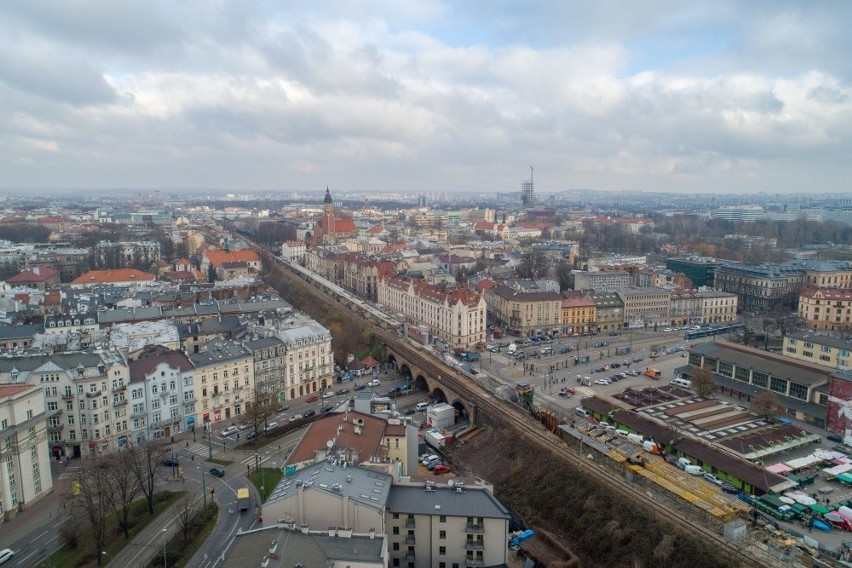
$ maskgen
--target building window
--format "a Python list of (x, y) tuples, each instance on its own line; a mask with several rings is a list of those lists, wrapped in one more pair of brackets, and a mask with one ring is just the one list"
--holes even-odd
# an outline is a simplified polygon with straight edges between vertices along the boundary
[(750, 370), (746, 368), (741, 367), (737, 367), (736, 369), (734, 378), (744, 382), (748, 382), (750, 377)]
[(399, 529), (399, 527), (395, 527), (392, 527), (392, 535), (396, 536), (400, 534)]
[(807, 400), (807, 394), (808, 388), (804, 385), (790, 382), (789, 389), (790, 389), (789, 396), (802, 400)]
[(752, 384), (759, 387), (764, 388), (764, 389), (768, 387), (768, 374), (755, 371), (752, 374)]
[(446, 555), (446, 546), (440, 546), (439, 549), (439, 555), (443, 556)]
[(445, 515), (441, 515), (440, 517), (439, 515), (439, 522), (444, 523), (446, 522), (446, 517)]
[(445, 530), (441, 530), (440, 532), (439, 530), (439, 539), (445, 539), (447, 538), (447, 534)]
[(788, 380), (772, 377), (770, 384), (770, 389), (775, 392), (783, 394), (786, 394)]

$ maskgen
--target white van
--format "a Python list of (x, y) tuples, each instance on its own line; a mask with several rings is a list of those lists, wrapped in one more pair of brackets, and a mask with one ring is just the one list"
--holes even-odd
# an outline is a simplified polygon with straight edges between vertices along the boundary
[(700, 466), (694, 465), (685, 465), (684, 471), (688, 474), (696, 476), (703, 476), (704, 472)]
[(421, 402), (417, 404), (415, 408), (417, 412), (422, 412), (427, 410), (428, 404), (427, 402)]
[(685, 388), (691, 388), (691, 381), (686, 379), (678, 378), (674, 378), (669, 384)]
[(515, 353), (517, 349), (517, 345), (515, 343), (511, 343), (508, 347), (507, 352), (507, 354), (511, 355)]
[(588, 417), (589, 413), (584, 409), (580, 407), (576, 407), (578, 408), (575, 408), (575, 414), (582, 417)]

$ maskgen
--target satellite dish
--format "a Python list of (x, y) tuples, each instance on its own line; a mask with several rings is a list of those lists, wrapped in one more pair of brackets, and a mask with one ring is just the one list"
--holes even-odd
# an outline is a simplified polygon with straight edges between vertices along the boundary
[(451, 478), (450, 478), (447, 483), (449, 487), (453, 487), (455, 483), (453, 479)]
[(334, 446), (334, 440), (329, 440), (326, 442), (326, 446), (329, 450), (330, 449)]

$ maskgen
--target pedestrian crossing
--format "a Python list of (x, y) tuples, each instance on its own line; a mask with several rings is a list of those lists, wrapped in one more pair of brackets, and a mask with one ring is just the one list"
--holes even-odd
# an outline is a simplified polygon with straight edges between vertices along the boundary
[(189, 446), (188, 451), (200, 456), (208, 456), (209, 452), (207, 443), (197, 443)]

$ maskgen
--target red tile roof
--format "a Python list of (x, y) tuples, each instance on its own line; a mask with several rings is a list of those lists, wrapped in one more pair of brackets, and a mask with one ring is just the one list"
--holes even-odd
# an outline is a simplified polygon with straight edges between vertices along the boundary
[[(347, 413), (331, 413), (313, 422), (288, 457), (286, 464), (298, 464), (315, 458), (315, 451), (326, 451), (328, 441), (333, 440), (334, 444), (333, 450), (345, 450), (357, 453), (359, 462), (369, 461), (372, 456), (383, 455), (387, 452), (382, 447), (382, 438), (385, 433), (387, 424), (385, 420), (367, 414), (351, 411)], [(361, 433), (355, 432), (356, 425)], [(360, 426), (356, 421), (361, 422)]]
[(39, 265), (24, 270), (6, 281), (10, 283), (34, 283), (43, 282), (59, 274), (59, 269), (44, 265)]
[(2, 398), (16, 395), (27, 390), (35, 388), (35, 385), (23, 384), (0, 384), (0, 398)]
[(247, 249), (242, 249), (237, 251), (231, 251), (217, 250), (207, 251), (206, 255), (208, 260), (213, 266), (217, 267), (226, 262), (260, 262), (260, 258), (253, 250)]
[(70, 283), (75, 284), (92, 284), (105, 283), (128, 282), (153, 281), (155, 278), (152, 274), (146, 273), (136, 269), (115, 269), (113, 270), (96, 270), (85, 273)]

